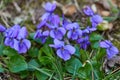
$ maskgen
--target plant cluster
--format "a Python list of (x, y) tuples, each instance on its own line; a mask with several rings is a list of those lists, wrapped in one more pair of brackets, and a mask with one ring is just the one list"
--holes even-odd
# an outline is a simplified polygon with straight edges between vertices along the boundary
[[(81, 29), (80, 24), (77, 22), (72, 22), (63, 16), (61, 17), (54, 13), (54, 11), (56, 8), (56, 4), (48, 2), (47, 2), (44, 7), (45, 11), (46, 11), (41, 18), (41, 22), (37, 25), (37, 29), (35, 33), (29, 33), (29, 37), (26, 27), (21, 27), (20, 25), (16, 24), (10, 28), (6, 28), (2, 25), (0, 25), (0, 30), (2, 38), (1, 43), (3, 42), (4, 44), (5, 45), (1, 44), (1, 56), (3, 56), (5, 60), (4, 61), (4, 62), (8, 67), (10, 71), (16, 73), (20, 74), (22, 78), (25, 78), (29, 72), (30, 71), (32, 71), (34, 75), (31, 76), (36, 76), (38, 80), (43, 80), (48, 78), (51, 79), (53, 78), (57, 80), (58, 79), (62, 80), (64, 75), (64, 77), (66, 77), (71, 75), (73, 79), (77, 78), (84, 79), (92, 79), (93, 77), (97, 79), (101, 79), (101, 78), (106, 76), (102, 74), (105, 72), (99, 68), (103, 65), (99, 64), (104, 62), (100, 60), (106, 55), (105, 53), (105, 49), (107, 54), (107, 58), (110, 59), (114, 57), (115, 55), (119, 53), (119, 50), (108, 40), (104, 40), (103, 37), (96, 32), (97, 28), (97, 27), (103, 20), (101, 16), (93, 12), (93, 10), (88, 6), (87, 6), (83, 9), (83, 13), (88, 17), (88, 21), (87, 27), (86, 25), (84, 29)], [(28, 57), (30, 57), (27, 62), (23, 56), (18, 54), (22, 54), (24, 53), (28, 53)], [(37, 46), (32, 46), (32, 43), (39, 43), (40, 46), (41, 44), (40, 50)], [(1, 66), (1, 72), (4, 70)], [(6, 56), (8, 57), (6, 60)], [(28, 40), (27, 38), (28, 35)]]

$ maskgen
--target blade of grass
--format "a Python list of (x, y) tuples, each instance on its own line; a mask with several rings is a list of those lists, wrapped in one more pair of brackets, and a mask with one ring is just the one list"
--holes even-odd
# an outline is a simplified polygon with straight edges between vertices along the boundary
[[(31, 66), (35, 69), (44, 74), (50, 77), (52, 76), (52, 75), (48, 73), (43, 70), (32, 65), (29, 66)], [(60, 80), (55, 77), (52, 77), (56, 80)]]
[(75, 80), (76, 73), (77, 67), (77, 65), (75, 65), (73, 74), (72, 79), (73, 80)]

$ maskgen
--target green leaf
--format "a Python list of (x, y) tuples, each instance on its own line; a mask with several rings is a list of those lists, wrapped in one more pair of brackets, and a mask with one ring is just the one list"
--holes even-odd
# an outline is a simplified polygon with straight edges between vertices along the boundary
[(26, 70), (28, 67), (27, 63), (25, 62), (24, 57), (23, 57), (20, 55), (15, 55), (9, 58), (11, 59), (8, 61), (8, 67), (10, 71), (15, 73)]
[(98, 41), (104, 38), (100, 35), (95, 33), (92, 33), (90, 36), (90, 41)]
[(47, 56), (52, 57), (53, 52), (52, 48), (50, 48), (48, 44), (43, 44), (45, 45), (41, 48), (42, 52), (44, 52)]
[(74, 55), (78, 57), (80, 57), (80, 53), (79, 46), (75, 45), (77, 46), (75, 46), (76, 50)]
[(49, 77), (48, 76), (38, 71), (35, 71), (35, 75), (37, 79), (38, 80), (45, 80)]
[(91, 42), (91, 47), (97, 49), (100, 47), (99, 44), (99, 42)]
[(42, 57), (39, 56), (38, 58), (41, 64), (44, 65), (51, 66), (52, 65), (51, 62), (52, 64), (52, 59), (51, 59), (47, 56), (40, 56)]
[(87, 80), (91, 80), (91, 71), (92, 71), (91, 67), (89, 63), (85, 63), (84, 66), (83, 66), (79, 68), (79, 72), (78, 76), (80, 79)]
[(29, 61), (28, 65), (28, 69), (33, 70), (35, 69), (30, 65), (34, 65), (36, 67), (40, 67), (40, 66), (36, 60), (34, 59), (33, 59)]
[(16, 51), (13, 49), (9, 47), (6, 47), (3, 51), (3, 55), (10, 56), (8, 57), (13, 56), (18, 54), (17, 51)]
[(29, 76), (29, 73), (26, 69), (25, 71), (22, 71), (19, 73), (21, 78), (23, 79), (28, 77), (26, 76)]
[(37, 57), (39, 52), (38, 48), (35, 48), (33, 47), (29, 49), (28, 54), (32, 57)]
[(74, 59), (70, 59), (70, 60), (66, 62), (65, 67), (68, 72), (74, 74), (75, 71), (76, 73), (81, 66), (82, 68), (82, 63), (80, 62), (81, 61), (75, 58)]
[(83, 64), (88, 58), (88, 52), (84, 50), (81, 49), (80, 52), (80, 60)]

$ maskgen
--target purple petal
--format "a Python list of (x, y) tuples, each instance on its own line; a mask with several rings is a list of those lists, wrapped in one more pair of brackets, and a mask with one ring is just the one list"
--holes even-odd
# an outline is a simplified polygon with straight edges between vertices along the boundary
[(29, 40), (25, 39), (23, 41), (24, 45), (27, 47), (27, 51), (31, 46), (31, 42)]
[(54, 43), (55, 45), (59, 45), (64, 46), (64, 42), (57, 39), (54, 39)]
[(96, 28), (98, 25), (97, 23), (93, 22), (92, 23), (92, 27)]
[(18, 34), (20, 29), (20, 25), (16, 25), (18, 24), (15, 25), (12, 27), (6, 30), (5, 34), (6, 38), (7, 36), (12, 38), (16, 38)]
[(47, 31), (49, 30), (45, 31), (41, 34), (44, 36), (49, 36), (49, 31)]
[(78, 39), (79, 34), (75, 32), (72, 32), (71, 38), (73, 39), (71, 40), (75, 40)]
[(97, 30), (97, 28), (95, 27), (93, 27), (89, 29), (91, 33), (92, 32)]
[(59, 39), (61, 40), (63, 36), (62, 32), (59, 30), (51, 30), (50, 33), (50, 35), (52, 38)]
[(14, 42), (14, 49), (18, 51), (19, 49), (19, 44), (20, 42), (19, 41), (15, 39)]
[(70, 53), (66, 50), (63, 50), (63, 51), (60, 49), (57, 50), (57, 55), (65, 61), (69, 60), (71, 57)]
[(47, 37), (45, 36), (41, 36), (40, 39), (41, 39), (41, 43), (44, 44), (46, 41)]
[(49, 45), (50, 47), (59, 48), (63, 46), (64, 46), (64, 42), (57, 39), (54, 39), (54, 44)]
[(0, 32), (4, 32), (6, 29), (3, 25), (0, 24)]
[(114, 46), (110, 47), (112, 48), (106, 49), (107, 53), (108, 60), (109, 59), (110, 59), (114, 56), (119, 53), (119, 50)]
[(95, 27), (90, 28), (89, 26), (81, 32), (83, 32), (83, 34), (88, 34), (98, 29)]
[[(46, 19), (47, 21), (50, 15), (50, 13), (46, 13), (41, 17), (42, 21), (45, 21), (46, 23)], [(43, 23), (42, 22), (42, 24), (43, 24)]]
[(9, 38), (5, 38), (4, 43), (6, 46), (9, 46), (11, 41), (11, 39)]
[(39, 29), (45, 25), (46, 24), (46, 20), (41, 21), (37, 26), (37, 29)]
[(67, 25), (66, 24), (66, 29), (69, 30), (75, 29), (79, 28), (79, 24), (77, 23), (71, 23)]
[(82, 30), (78, 29), (77, 28), (76, 32), (80, 38), (82, 35)]
[(50, 37), (55, 38), (56, 36), (54, 30), (51, 30), (50, 33)]
[(69, 32), (68, 30), (67, 37), (70, 39), (72, 36), (72, 30), (70, 30)]
[(66, 29), (69, 30), (73, 29), (73, 25), (72, 24), (68, 24), (67, 26), (66, 24)]
[(83, 37), (85, 38), (81, 38), (77, 40), (78, 41), (76, 42), (80, 44), (80, 48), (84, 49), (85, 51), (90, 44), (89, 37), (87, 36)]
[(104, 40), (106, 41), (101, 41), (100, 43), (100, 47), (105, 48), (109, 48), (111, 44), (110, 41)]
[(51, 12), (53, 12), (55, 10), (56, 6), (56, 4), (53, 4), (49, 2), (48, 1), (45, 5), (45, 7), (44, 7), (46, 11)]
[(62, 34), (64, 36), (66, 32), (66, 30), (62, 27), (58, 28), (58, 29)]
[(75, 29), (79, 28), (79, 24), (75, 22), (74, 21), (73, 26)]
[(90, 33), (88, 28), (85, 29), (81, 31), (83, 32), (81, 33), (86, 34), (86, 33), (89, 34)]
[(21, 42), (17, 40), (14, 40), (14, 49), (20, 53), (26, 53), (27, 51), (31, 46), (31, 44), (29, 40), (25, 39), (21, 41)]
[(17, 24), (15, 24), (15, 25), (10, 28), (15, 30), (18, 29), (19, 30), (21, 26)]
[(34, 36), (34, 39), (39, 38), (41, 35), (42, 30), (41, 32), (41, 30), (37, 30)]
[(52, 24), (55, 24), (53, 25), (58, 26), (60, 22), (60, 17), (58, 15), (54, 15), (50, 18), (52, 19), (50, 20)]
[(5, 38), (4, 44), (7, 46), (10, 46), (12, 49), (14, 46), (14, 39), (10, 38)]
[(57, 30), (55, 33), (56, 38), (55, 36), (55, 38), (61, 40), (63, 37), (63, 35), (61, 31)]
[(18, 37), (17, 35), (17, 39), (20, 39), (18, 40), (26, 38), (28, 34), (26, 27), (22, 27), (19, 32)]
[(67, 45), (63, 48), (67, 50), (68, 50), (70, 54), (74, 54), (75, 52), (75, 48), (74, 47), (70, 45)]
[(27, 48), (26, 45), (25, 45), (22, 43), (19, 44), (19, 48), (18, 52), (21, 54), (22, 53), (26, 53), (27, 52)]
[(62, 26), (66, 29), (66, 26), (69, 24), (71, 23), (66, 19), (65, 18), (63, 14)]
[(93, 16), (94, 14), (93, 10), (88, 6), (86, 6), (83, 10), (84, 14), (86, 14), (88, 16)]
[(94, 23), (98, 24), (102, 22), (103, 22), (103, 18), (99, 15), (93, 15), (90, 19), (91, 22)]

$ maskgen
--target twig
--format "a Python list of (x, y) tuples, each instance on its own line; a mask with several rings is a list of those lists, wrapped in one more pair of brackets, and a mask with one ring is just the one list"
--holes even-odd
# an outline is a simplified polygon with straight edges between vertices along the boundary
[(111, 74), (115, 73), (116, 71), (120, 70), (120, 67), (118, 67), (118, 68), (112, 71)]
[(7, 18), (4, 16), (5, 17), (1, 16), (2, 21), (3, 21), (7, 28), (9, 28), (10, 27), (7, 22)]
[(17, 11), (18, 12), (20, 13), (21, 11), (21, 9), (16, 2), (13, 2), (13, 4)]

